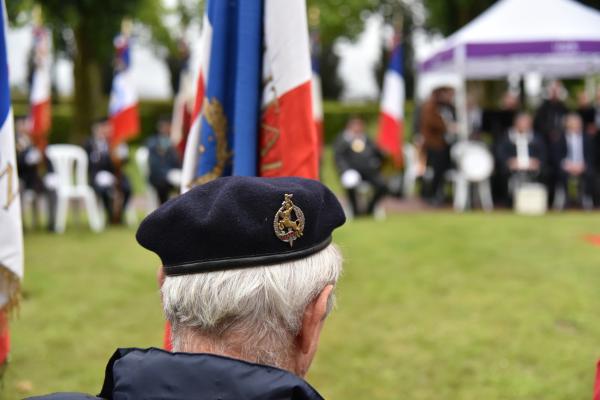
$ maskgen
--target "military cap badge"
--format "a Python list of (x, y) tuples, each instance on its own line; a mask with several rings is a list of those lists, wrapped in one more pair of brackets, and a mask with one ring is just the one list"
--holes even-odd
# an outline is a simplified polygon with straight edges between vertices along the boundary
[(290, 247), (293, 247), (293, 242), (303, 236), (305, 221), (304, 214), (300, 208), (294, 204), (292, 200), (293, 194), (285, 194), (285, 198), (281, 206), (276, 213), (273, 224), (275, 235), (282, 241), (290, 244)]

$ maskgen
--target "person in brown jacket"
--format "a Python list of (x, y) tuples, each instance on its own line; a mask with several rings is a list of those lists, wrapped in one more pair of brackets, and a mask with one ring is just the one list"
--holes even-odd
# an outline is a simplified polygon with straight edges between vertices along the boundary
[(447, 139), (448, 135), (453, 129), (455, 117), (453, 102), (453, 89), (446, 87), (434, 89), (429, 99), (422, 106), (420, 117), (420, 129), (423, 140), (423, 147), (427, 156), (427, 166), (433, 170), (433, 176), (424, 193), (424, 197), (434, 205), (440, 205), (444, 199), (443, 190), (444, 176), (450, 165), (449, 146)]

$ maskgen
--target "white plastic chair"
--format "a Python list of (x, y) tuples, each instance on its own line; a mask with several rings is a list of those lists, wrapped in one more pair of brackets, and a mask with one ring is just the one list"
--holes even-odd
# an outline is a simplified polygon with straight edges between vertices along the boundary
[(472, 184), (476, 187), (482, 206), (485, 211), (493, 211), (493, 201), (491, 192), (490, 179), (494, 166), (494, 161), (492, 156), (488, 149), (483, 145), (475, 142), (465, 142), (455, 145), (451, 154), (457, 165), (457, 170), (454, 177), (454, 208), (458, 211), (465, 211), (468, 207), (470, 198), (469, 194), (469, 190)]
[(60, 144), (47, 146), (46, 155), (52, 164), (56, 178), (56, 185), (57, 203), (56, 208), (55, 231), (62, 234), (65, 231), (70, 200), (82, 200), (86, 210), (90, 227), (93, 231), (98, 232), (102, 230), (104, 226), (101, 218), (93, 189), (89, 186), (87, 177), (88, 171), (88, 158), (84, 149), (78, 146), (66, 144)]
[(138, 148), (135, 154), (135, 158), (137, 167), (141, 174), (143, 179), (144, 189), (146, 196), (146, 202), (147, 214), (155, 210), (159, 206), (158, 197), (156, 191), (152, 185), (148, 184), (149, 174), (150, 174), (149, 167), (149, 152), (148, 148), (141, 146), (143, 147)]

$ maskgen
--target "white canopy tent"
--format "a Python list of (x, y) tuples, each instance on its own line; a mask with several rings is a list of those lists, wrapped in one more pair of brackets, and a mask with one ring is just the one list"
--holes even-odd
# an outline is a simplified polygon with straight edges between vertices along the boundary
[(446, 39), (440, 50), (419, 65), (420, 79), (432, 81), (441, 76), (454, 76), (454, 80), (457, 84), (457, 109), (462, 134), (467, 136), (465, 80), (470, 79), (484, 80), (520, 76), (531, 73), (537, 73), (545, 77), (554, 78), (580, 77), (600, 73), (600, 12), (571, 0), (500, 0), (469, 24)]

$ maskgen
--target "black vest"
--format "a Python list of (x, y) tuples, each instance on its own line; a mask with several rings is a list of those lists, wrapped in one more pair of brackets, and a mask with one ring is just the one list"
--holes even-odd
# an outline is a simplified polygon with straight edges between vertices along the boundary
[(210, 354), (172, 353), (153, 348), (148, 349), (118, 349), (107, 364), (105, 379), (101, 392), (97, 397), (74, 393), (59, 393), (31, 399), (71, 400), (94, 399), (122, 399), (201, 400), (205, 399), (238, 400), (322, 400), (321, 396), (306, 382), (292, 373), (276, 368)]

